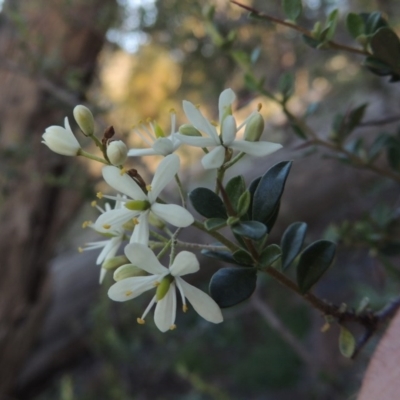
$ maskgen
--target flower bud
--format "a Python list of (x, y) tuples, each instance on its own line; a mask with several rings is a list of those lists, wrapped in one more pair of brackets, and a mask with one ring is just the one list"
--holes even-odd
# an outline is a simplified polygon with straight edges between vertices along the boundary
[(120, 256), (118, 256), (107, 259), (103, 262), (102, 267), (104, 269), (109, 270), (113, 270), (129, 262), (129, 261), (126, 256), (122, 255)]
[(246, 141), (255, 142), (259, 141), (260, 138), (264, 130), (264, 120), (260, 113), (257, 112), (250, 117), (248, 122), (247, 122), (244, 134), (244, 138)]
[(69, 122), (67, 116), (65, 119), (65, 128), (58, 126), (51, 126), (47, 128), (42, 136), (43, 141), (42, 142), (50, 148), (54, 152), (62, 155), (69, 156), (77, 156), (81, 148), (79, 143), (73, 133), (70, 127)]
[(119, 281), (130, 277), (141, 276), (145, 276), (146, 272), (143, 270), (132, 264), (125, 264), (118, 268), (114, 273), (113, 277), (115, 281)]
[(79, 105), (74, 108), (73, 113), (75, 119), (81, 130), (86, 136), (90, 136), (94, 135), (94, 119), (92, 114), (90, 110), (86, 107), (82, 105)]
[(107, 148), (107, 155), (109, 159), (109, 160), (113, 165), (118, 166), (123, 165), (127, 159), (128, 149), (124, 142), (119, 140), (115, 140), (110, 142)]
[(162, 279), (160, 283), (157, 287), (156, 294), (157, 301), (159, 301), (163, 299), (168, 292), (169, 289), (172, 282), (173, 282), (174, 278), (172, 275), (167, 275)]
[(179, 133), (186, 136), (202, 136), (201, 134), (193, 125), (189, 124), (185, 124), (179, 127)]
[(150, 204), (148, 201), (144, 200), (129, 200), (131, 201), (127, 201), (124, 205), (127, 209), (134, 211), (144, 211), (149, 209), (150, 208)]

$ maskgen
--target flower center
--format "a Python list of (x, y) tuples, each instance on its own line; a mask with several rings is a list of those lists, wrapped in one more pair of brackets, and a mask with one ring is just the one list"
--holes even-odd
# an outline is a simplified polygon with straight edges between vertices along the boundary
[(150, 204), (147, 200), (132, 200), (127, 202), (123, 205), (128, 209), (134, 211), (144, 211), (150, 208), (151, 205)]
[(156, 293), (156, 297), (157, 301), (159, 301), (163, 299), (168, 292), (171, 284), (174, 280), (174, 277), (171, 275), (167, 275), (162, 279), (160, 283), (157, 287)]

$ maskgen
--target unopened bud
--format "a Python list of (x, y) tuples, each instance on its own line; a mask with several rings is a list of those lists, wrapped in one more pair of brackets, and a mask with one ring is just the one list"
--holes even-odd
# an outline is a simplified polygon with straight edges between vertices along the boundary
[(156, 123), (154, 123), (154, 131), (157, 138), (164, 138), (165, 136), (165, 134), (162, 128)]
[(129, 261), (126, 256), (122, 255), (120, 256), (112, 257), (112, 258), (105, 260), (103, 264), (102, 263), (102, 268), (108, 270), (113, 270), (129, 262)]
[(74, 108), (73, 113), (75, 119), (77, 123), (82, 131), (86, 136), (90, 136), (94, 135), (94, 119), (92, 114), (90, 110), (86, 107), (82, 105), (79, 105)]
[(131, 201), (127, 201), (124, 205), (127, 209), (134, 211), (144, 211), (149, 209), (150, 208), (150, 204), (148, 201), (144, 200), (129, 200)]
[(244, 136), (245, 141), (258, 142), (264, 130), (264, 120), (260, 113), (257, 112), (250, 117), (245, 129)]
[(110, 142), (107, 148), (107, 155), (109, 160), (113, 165), (118, 166), (123, 165), (127, 159), (128, 149), (124, 142), (119, 140), (115, 140), (115, 141)]
[(185, 124), (179, 127), (179, 133), (186, 136), (202, 136), (200, 132), (192, 125), (188, 124)]
[(157, 287), (156, 294), (157, 301), (159, 301), (164, 298), (166, 294), (167, 294), (171, 284), (172, 283), (174, 279), (172, 275), (168, 275), (166, 276), (165, 276)]
[(114, 272), (114, 273), (113, 277), (115, 281), (119, 281), (130, 277), (143, 276), (147, 275), (145, 271), (132, 264), (126, 264), (121, 266)]

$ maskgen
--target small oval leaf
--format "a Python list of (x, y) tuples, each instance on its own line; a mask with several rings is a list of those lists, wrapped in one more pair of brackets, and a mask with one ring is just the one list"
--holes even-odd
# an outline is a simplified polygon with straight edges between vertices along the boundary
[(221, 308), (230, 307), (235, 305), (245, 300), (251, 296), (256, 287), (257, 273), (256, 269), (233, 267), (223, 268), (217, 271), (213, 276), (210, 282), (210, 286), (209, 291), (211, 296)]
[(355, 349), (356, 343), (355, 339), (353, 335), (349, 330), (342, 326), (340, 326), (339, 343), (339, 348), (341, 353), (344, 357), (351, 358), (354, 353)]
[(285, 14), (288, 19), (292, 21), (296, 21), (299, 16), (301, 15), (302, 11), (302, 1), (300, 0), (283, 0), (282, 6)]
[(207, 188), (200, 188), (195, 189), (189, 193), (189, 197), (195, 210), (201, 215), (207, 218), (219, 218), (226, 219), (227, 215), (225, 207), (222, 201), (218, 195), (211, 190)]
[(270, 266), (281, 257), (282, 252), (280, 247), (276, 244), (272, 244), (265, 248), (261, 254), (260, 259), (260, 264), (262, 267), (266, 267)]
[(232, 231), (238, 235), (254, 240), (258, 240), (262, 239), (267, 232), (267, 227), (262, 223), (255, 221), (244, 221), (232, 226)]
[(204, 225), (208, 231), (212, 231), (217, 230), (227, 225), (227, 223), (225, 219), (219, 218), (210, 218), (204, 222)]
[(241, 265), (241, 263), (237, 262), (233, 257), (231, 253), (228, 251), (220, 250), (222, 251), (215, 251), (203, 249), (200, 253), (207, 257), (216, 259), (225, 262), (232, 264), (239, 265)]
[(231, 179), (230, 179), (226, 185), (225, 190), (232, 205), (235, 211), (238, 211), (238, 205), (239, 199), (246, 189), (245, 182), (243, 176), (237, 176)]
[(276, 209), (282, 195), (287, 177), (290, 171), (292, 163), (291, 161), (285, 161), (277, 164), (267, 171), (261, 179), (254, 194), (252, 209), (252, 219), (261, 222), (266, 223)]
[(321, 278), (325, 271), (329, 268), (333, 261), (335, 254), (336, 247), (335, 243), (325, 240), (319, 240), (309, 245), (302, 253), (297, 267), (297, 282), (300, 290), (303, 294), (310, 290), (311, 287)]
[(281, 240), (282, 256), (282, 269), (284, 270), (290, 266), (293, 261), (297, 256), (300, 252), (303, 245), (304, 240), (307, 228), (307, 224), (303, 222), (297, 222), (290, 225), (285, 231), (283, 235)]

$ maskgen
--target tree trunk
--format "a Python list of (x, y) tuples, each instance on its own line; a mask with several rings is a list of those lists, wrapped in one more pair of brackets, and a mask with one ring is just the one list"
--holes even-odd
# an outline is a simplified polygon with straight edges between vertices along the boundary
[(10, 0), (5, 6), (0, 16), (0, 84), (2, 94), (0, 101), (1, 192), (0, 197), (0, 256), (0, 398), (13, 395), (18, 374), (35, 340), (50, 298), (50, 284), (47, 264), (54, 251), (57, 237), (81, 203), (83, 195), (77, 190), (68, 189), (57, 183), (70, 169), (71, 159), (54, 154), (45, 146), (41, 144), (41, 136), (47, 126), (56, 124), (62, 125), (64, 115), (71, 115), (72, 108), (82, 99), (93, 74), (98, 54), (104, 42), (105, 33), (113, 18), (116, 6), (113, 0), (57, 0), (53, 1), (35, 0), (30, 1)]

